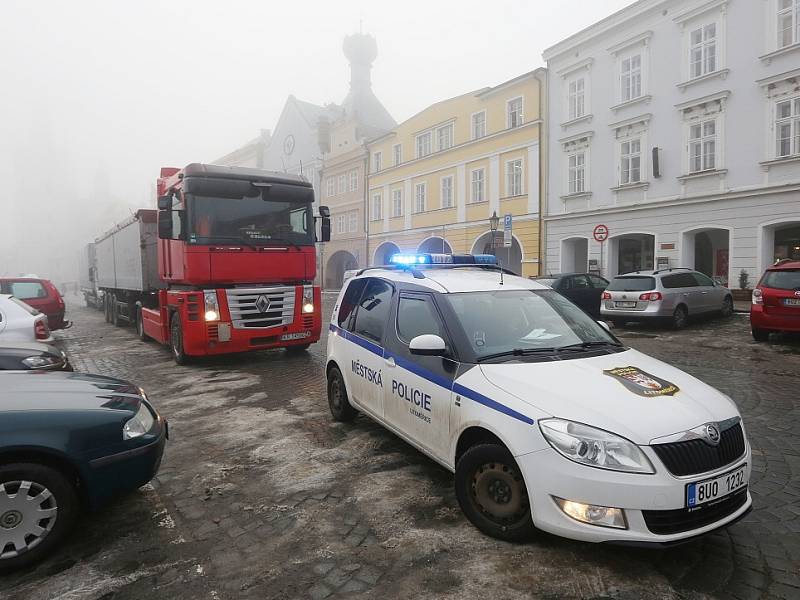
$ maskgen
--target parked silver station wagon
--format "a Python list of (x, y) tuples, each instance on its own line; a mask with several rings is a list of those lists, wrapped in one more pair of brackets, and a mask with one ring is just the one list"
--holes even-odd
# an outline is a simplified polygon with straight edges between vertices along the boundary
[(614, 277), (602, 296), (601, 309), (602, 317), (618, 326), (630, 321), (644, 321), (659, 320), (670, 324), (677, 329), (684, 327), (688, 318), (700, 315), (721, 314), (728, 318), (733, 312), (733, 300), (729, 289), (716, 283), (707, 275), (685, 268), (674, 268), (652, 271), (643, 271), (625, 274)]

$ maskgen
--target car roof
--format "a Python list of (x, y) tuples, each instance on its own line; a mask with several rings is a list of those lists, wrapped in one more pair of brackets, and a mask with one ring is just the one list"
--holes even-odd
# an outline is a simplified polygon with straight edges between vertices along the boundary
[(800, 269), (800, 261), (785, 260), (778, 263), (767, 268), (768, 271), (779, 270), (791, 270)]
[[(456, 268), (444, 268), (417, 266), (414, 270), (388, 267), (367, 270), (357, 277), (349, 279), (348, 282), (367, 277), (378, 277), (391, 281), (408, 284), (417, 287), (424, 287), (439, 293), (453, 293), (477, 291), (504, 291), (525, 289), (526, 290), (549, 290), (550, 288), (533, 280), (510, 274), (503, 274), (501, 283), (501, 275), (499, 270), (468, 266)], [(423, 274), (424, 278), (415, 277), (414, 271)]]

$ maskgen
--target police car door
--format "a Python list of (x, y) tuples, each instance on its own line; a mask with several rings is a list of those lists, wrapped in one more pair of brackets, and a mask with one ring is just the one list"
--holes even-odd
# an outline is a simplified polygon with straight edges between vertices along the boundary
[(377, 278), (368, 278), (355, 311), (352, 332), (348, 337), (348, 351), (345, 355), (350, 362), (340, 366), (347, 372), (348, 390), (353, 396), (357, 404), (377, 416), (383, 418), (383, 390), (386, 384), (386, 376), (383, 358), (383, 339), (389, 318), (394, 289), (388, 282)]
[(401, 291), (398, 299), (394, 326), (387, 329), (385, 340), (384, 417), (386, 421), (437, 457), (446, 461), (449, 448), (449, 435), (451, 391), (458, 364), (454, 359), (439, 356), (412, 355), (409, 350), (409, 342), (418, 335), (429, 334), (438, 335), (444, 339), (449, 349), (453, 348), (431, 294)]

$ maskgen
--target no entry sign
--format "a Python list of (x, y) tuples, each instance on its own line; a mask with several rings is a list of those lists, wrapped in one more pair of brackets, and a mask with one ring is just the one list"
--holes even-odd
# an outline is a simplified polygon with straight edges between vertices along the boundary
[(593, 232), (593, 236), (596, 241), (601, 243), (607, 240), (609, 236), (609, 231), (607, 225), (599, 224), (594, 227)]

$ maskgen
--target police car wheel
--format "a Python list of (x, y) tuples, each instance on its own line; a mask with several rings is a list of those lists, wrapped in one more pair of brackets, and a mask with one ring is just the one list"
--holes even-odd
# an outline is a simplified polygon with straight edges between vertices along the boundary
[(330, 369), (328, 376), (328, 383), (327, 387), (329, 406), (332, 415), (335, 421), (343, 422), (352, 421), (358, 414), (357, 410), (353, 408), (349, 401), (342, 375), (339, 369), (335, 366)]
[(457, 497), (462, 510), (467, 517), (479, 530), (492, 537), (506, 541), (517, 542), (527, 540), (534, 531), (530, 509), (530, 503), (522, 474), (511, 453), (503, 446), (496, 444), (480, 444), (470, 448), (461, 456), (456, 467), (455, 482)]

